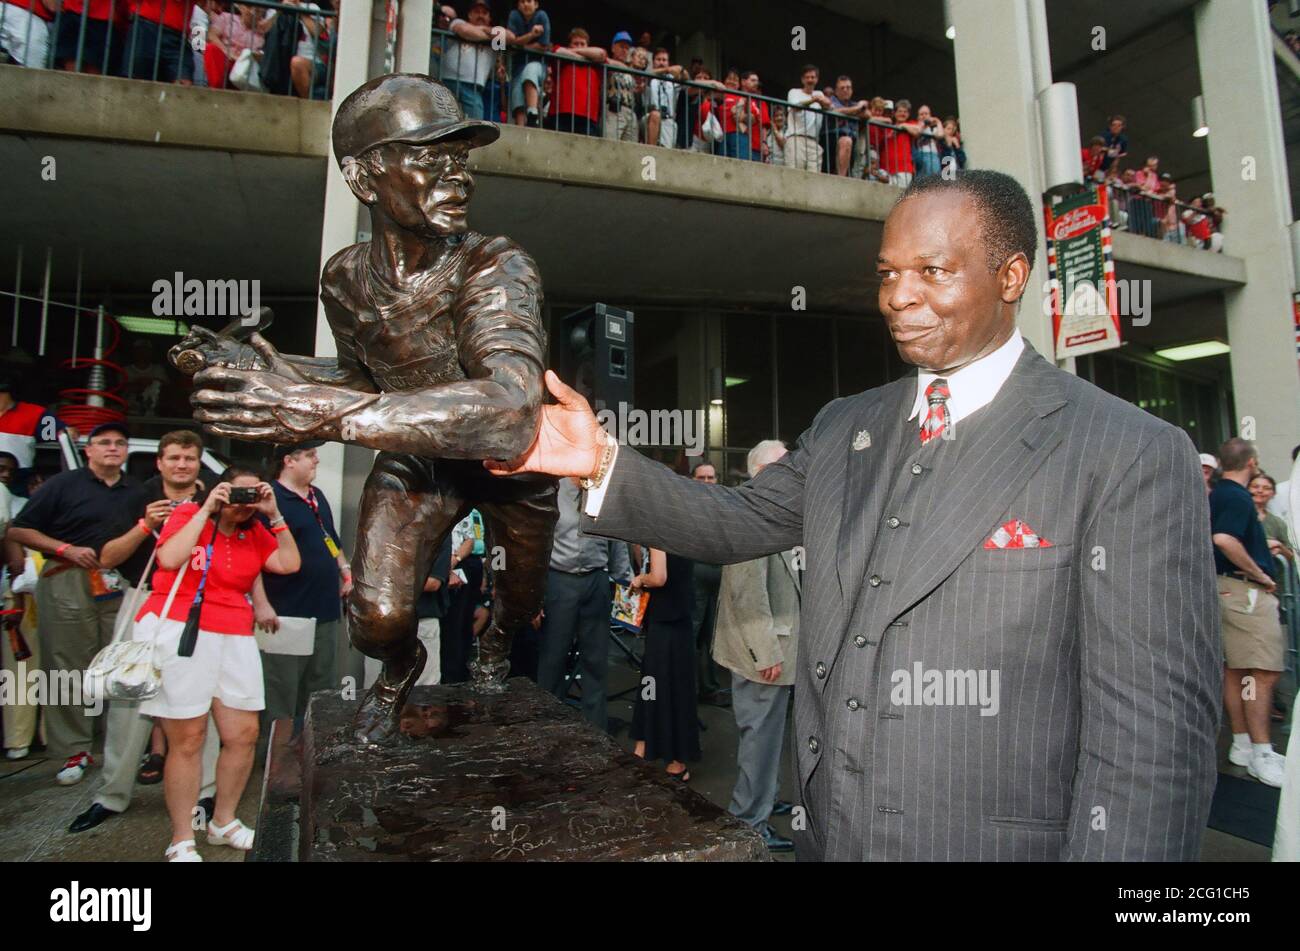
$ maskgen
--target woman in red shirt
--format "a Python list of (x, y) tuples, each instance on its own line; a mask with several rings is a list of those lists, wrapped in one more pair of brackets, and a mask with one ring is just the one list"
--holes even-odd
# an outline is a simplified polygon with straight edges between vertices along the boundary
[[(158, 717), (169, 743), (163, 785), (173, 828), (168, 861), (202, 861), (195, 849), (192, 818), (200, 783), (200, 756), (210, 709), (223, 744), (217, 766), (216, 800), (207, 842), (249, 850), (255, 834), (233, 815), (250, 775), (259, 728), (258, 712), (265, 707), (261, 660), (253, 633), (253, 611), (248, 597), (261, 571), (290, 575), (299, 570), (302, 559), (279, 511), (271, 487), (248, 469), (231, 466), (201, 506), (191, 502), (178, 506), (160, 531), (151, 593), (136, 617), (138, 638), (153, 633), (163, 686), (158, 696), (141, 704), (141, 715)], [(202, 595), (198, 637), (191, 656), (179, 656), (178, 647), (188, 614), (200, 590)], [(230, 504), (231, 489), (253, 489), (258, 500), (252, 504)], [(162, 618), (168, 596), (183, 565), (185, 569), (171, 605)], [(269, 520), (270, 530), (254, 517), (260, 514)]]

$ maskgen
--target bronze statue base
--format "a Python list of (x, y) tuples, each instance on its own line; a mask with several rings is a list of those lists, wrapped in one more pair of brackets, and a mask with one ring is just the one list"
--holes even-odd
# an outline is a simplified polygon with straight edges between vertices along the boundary
[(258, 824), (258, 835), (251, 861), (346, 861), (697, 860), (769, 861), (768, 853), (757, 833), (687, 786), (667, 777), (659, 764), (647, 764), (586, 723), (577, 712), (524, 678), (515, 678), (498, 694), (482, 694), (467, 684), (413, 688), (400, 718), (401, 730), (394, 743), (357, 743), (350, 728), (355, 704), (328, 690), (312, 696), (300, 749), (272, 744)]

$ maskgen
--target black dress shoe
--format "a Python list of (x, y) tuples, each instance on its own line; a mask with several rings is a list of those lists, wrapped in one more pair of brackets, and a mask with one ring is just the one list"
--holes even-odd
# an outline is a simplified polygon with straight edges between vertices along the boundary
[(783, 836), (776, 832), (771, 826), (767, 826), (761, 833), (763, 841), (768, 850), (773, 853), (784, 852), (789, 852), (794, 850), (794, 843), (792, 839)]
[(789, 802), (778, 799), (774, 804), (771, 815), (786, 815), (791, 813), (793, 809), (793, 804)]
[(202, 810), (204, 819), (204, 828), (211, 825), (213, 816), (215, 809), (215, 797), (205, 797), (198, 800), (195, 807)]
[(77, 817), (68, 828), (69, 833), (79, 833), (93, 828), (110, 818), (120, 814), (114, 811), (109, 810), (97, 803), (93, 803), (90, 808)]

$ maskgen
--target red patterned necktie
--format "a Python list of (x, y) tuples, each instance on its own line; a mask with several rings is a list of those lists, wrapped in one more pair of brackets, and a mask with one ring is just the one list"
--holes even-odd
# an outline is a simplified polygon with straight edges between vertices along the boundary
[(921, 423), (920, 436), (923, 444), (936, 437), (941, 435), (950, 424), (950, 416), (947, 404), (950, 394), (947, 380), (938, 377), (926, 387), (925, 395), (928, 405), (928, 413)]

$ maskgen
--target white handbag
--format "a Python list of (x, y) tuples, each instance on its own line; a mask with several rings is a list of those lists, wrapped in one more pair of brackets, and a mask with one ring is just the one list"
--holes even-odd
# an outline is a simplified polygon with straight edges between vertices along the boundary
[(239, 90), (259, 92), (263, 90), (261, 82), (259, 64), (252, 50), (248, 48), (241, 50), (229, 74), (229, 83)]
[(720, 142), (724, 139), (724, 133), (723, 128), (716, 116), (716, 114), (711, 110), (701, 123), (701, 135), (706, 141), (715, 143)]
[[(134, 591), (131, 604), (119, 609), (113, 640), (95, 656), (83, 676), (83, 696), (92, 703), (100, 699), (127, 701), (140, 701), (154, 698), (161, 691), (161, 672), (154, 659), (156, 635), (163, 619), (167, 617), (189, 563), (188, 558), (176, 576), (159, 618), (152, 625), (148, 637), (123, 641), (122, 636), (128, 625), (134, 625), (133, 618), (145, 593), (143, 584)], [(142, 581), (149, 578), (156, 554), (156, 546), (141, 576)], [(143, 632), (140, 625), (135, 625), (132, 632)]]

